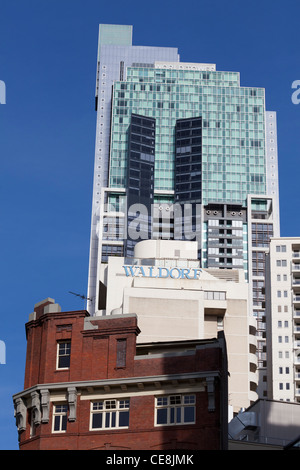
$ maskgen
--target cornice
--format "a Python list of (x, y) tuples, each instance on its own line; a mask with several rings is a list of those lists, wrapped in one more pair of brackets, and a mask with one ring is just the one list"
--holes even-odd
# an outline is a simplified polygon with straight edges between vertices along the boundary
[(135, 377), (124, 378), (95, 380), (67, 382), (60, 382), (40, 384), (35, 385), (18, 393), (13, 395), (13, 400), (29, 396), (32, 392), (45, 390), (56, 391), (66, 390), (69, 388), (75, 388), (78, 390), (93, 388), (116, 387), (124, 385), (135, 385), (143, 383), (148, 385), (175, 381), (180, 382), (186, 381), (205, 380), (209, 377), (214, 378), (220, 378), (220, 371), (202, 371), (200, 372), (162, 375)]
[(124, 395), (130, 396), (178, 393), (191, 393), (207, 391), (208, 397), (208, 412), (214, 412), (216, 408), (215, 399), (215, 386), (216, 380), (220, 378), (220, 371), (207, 371), (190, 373), (123, 378), (85, 381), (67, 382), (38, 384), (14, 395), (13, 398), (15, 413), (16, 424), (19, 432), (26, 430), (27, 416), (27, 408), (32, 408), (34, 411), (34, 422), (37, 425), (49, 422), (51, 396), (55, 401), (55, 392), (59, 392), (60, 397), (63, 394), (69, 408), (68, 421), (76, 421), (77, 399), (81, 394), (81, 399), (88, 400)]

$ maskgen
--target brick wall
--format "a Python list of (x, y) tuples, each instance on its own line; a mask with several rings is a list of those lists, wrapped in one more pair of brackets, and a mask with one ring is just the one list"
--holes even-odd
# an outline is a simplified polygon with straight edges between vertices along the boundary
[[(181, 449), (220, 449), (220, 434), (221, 408), (223, 402), (221, 380), (215, 380), (214, 393), (215, 409), (210, 412), (208, 390), (205, 383), (205, 373), (215, 371), (215, 377), (222, 377), (222, 350), (217, 342), (206, 347), (204, 343), (191, 354), (183, 352), (172, 355), (156, 354), (136, 356), (136, 338), (139, 332), (136, 316), (129, 316), (105, 318), (90, 318), (85, 311), (44, 313), (42, 306), (36, 313), (35, 318), (26, 324), (27, 346), (24, 391), (20, 394), (27, 408), (27, 425), (20, 433), (20, 449), (114, 449), (158, 450)], [(122, 391), (130, 397), (130, 420), (128, 429), (90, 430), (90, 405), (93, 398), (104, 395), (102, 383), (109, 384), (111, 388), (105, 389), (107, 399), (122, 395)], [(178, 394), (182, 390), (196, 394), (196, 423), (164, 426), (155, 426), (155, 397), (157, 393)], [(75, 386), (77, 391), (76, 420), (67, 422), (66, 432), (52, 433), (53, 405), (66, 401), (68, 386)], [(49, 405), (49, 419), (39, 422), (35, 429), (35, 435), (30, 437), (31, 389), (42, 385), (49, 387), (51, 397)], [(57, 342), (71, 339), (71, 351), (70, 368), (57, 371)], [(117, 367), (117, 340), (126, 340), (126, 366)], [(168, 378), (191, 376), (198, 378), (190, 383), (187, 378), (184, 384)], [(163, 382), (157, 385), (154, 380)]]

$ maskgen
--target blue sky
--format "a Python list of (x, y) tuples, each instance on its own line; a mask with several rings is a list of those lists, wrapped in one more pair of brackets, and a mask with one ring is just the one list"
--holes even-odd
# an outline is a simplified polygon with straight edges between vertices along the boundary
[(300, 236), (300, 221), (296, 209), (299, 203), (300, 106), (291, 102), (292, 82), (300, 79), (299, 40), (300, 1), (256, 0), (249, 2), (216, 0), (152, 1), (147, 3), (134, 0), (113, 2), (90, 0), (0, 0), (0, 79), (6, 83), (6, 105), (0, 105), (0, 178), (1, 296), (0, 339), (6, 343), (6, 364), (0, 364), (0, 449), (18, 449), (17, 432), (13, 414), (12, 395), (23, 389), (26, 346), (25, 325), (35, 303), (47, 297), (53, 297), (65, 311), (84, 308), (83, 302), (68, 291), (86, 294), (88, 263), (96, 114), (94, 110), (94, 99), (98, 30), (98, 23), (133, 24), (133, 44), (140, 45), (178, 47), (182, 62), (215, 62), (218, 70), (231, 70), (241, 72), (241, 86), (257, 86), (266, 88), (267, 110), (277, 111), (278, 130), (281, 224), (281, 236)]

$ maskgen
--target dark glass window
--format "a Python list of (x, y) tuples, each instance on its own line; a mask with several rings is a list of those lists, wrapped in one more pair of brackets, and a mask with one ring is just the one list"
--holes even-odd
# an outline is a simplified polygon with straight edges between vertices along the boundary
[(109, 429), (120, 428), (129, 426), (129, 413), (130, 401), (129, 399), (119, 400), (112, 399), (92, 403), (91, 414), (92, 412), (91, 427), (93, 429)]
[[(190, 202), (201, 202), (202, 180), (202, 126), (209, 127), (208, 121), (202, 122), (202, 117), (196, 117), (181, 120), (177, 120), (176, 125), (175, 133), (176, 151), (174, 183), (175, 191), (175, 201), (179, 203)], [(196, 169), (194, 164), (197, 164)]]
[(172, 395), (168, 396), (156, 397), (156, 425), (170, 425), (187, 424), (191, 424), (195, 423), (195, 410), (196, 400), (195, 395)]
[(62, 432), (66, 431), (67, 427), (67, 413), (68, 407), (69, 406), (60, 404), (61, 405), (54, 405), (53, 422), (53, 432)]
[(60, 368), (69, 368), (70, 366), (71, 345), (71, 344), (70, 340), (63, 342), (59, 342), (58, 345), (58, 360), (57, 367)]
[[(132, 229), (136, 226), (132, 224), (140, 215), (136, 212), (131, 212), (129, 209), (137, 204), (143, 205), (150, 217), (152, 204), (154, 199), (154, 173), (155, 151), (155, 119), (132, 113), (128, 136), (128, 153), (127, 176), (127, 215), (128, 213), (127, 223)], [(150, 238), (151, 225), (146, 218), (136, 231), (136, 239), (128, 233), (125, 245), (125, 257), (132, 257), (135, 244), (142, 239)]]

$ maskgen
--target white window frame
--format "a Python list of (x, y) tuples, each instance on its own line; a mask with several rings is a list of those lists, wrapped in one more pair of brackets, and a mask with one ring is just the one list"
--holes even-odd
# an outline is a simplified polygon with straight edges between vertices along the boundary
[[(188, 425), (195, 424), (196, 420), (196, 394), (174, 394), (172, 395), (167, 395), (157, 396), (155, 399), (155, 426), (167, 426)], [(193, 407), (193, 416), (194, 416), (192, 421), (185, 421), (185, 409), (189, 407), (189, 408)], [(162, 423), (158, 423), (158, 414), (160, 410), (166, 410), (166, 422)]]
[(207, 300), (226, 300), (226, 292), (224, 291), (204, 291), (204, 299)]
[[(130, 407), (130, 398), (123, 398), (121, 399), (107, 399), (95, 400), (91, 401), (90, 416), (90, 431), (106, 430), (111, 429), (111, 430), (118, 429), (129, 429)], [(93, 418), (97, 413), (102, 415), (101, 423), (101, 427), (93, 427)], [(128, 426), (120, 425), (120, 417), (122, 413), (128, 414)]]
[[(60, 354), (60, 345), (65, 344), (69, 344), (70, 346), (70, 351), (68, 355), (71, 358), (71, 342), (70, 340), (66, 340), (64, 341), (58, 341), (57, 344), (57, 350), (56, 365), (56, 369), (59, 370), (67, 370), (71, 367), (70, 366), (64, 367), (59, 367), (59, 359), (64, 355)], [(67, 357), (67, 354), (65, 354), (66, 355)]]
[[(52, 433), (65, 433), (67, 430), (67, 421), (68, 405), (65, 403), (57, 403), (53, 404), (53, 410), (52, 429)], [(58, 418), (59, 425), (59, 429), (55, 429), (56, 418)], [(62, 428), (65, 427), (65, 429)]]

